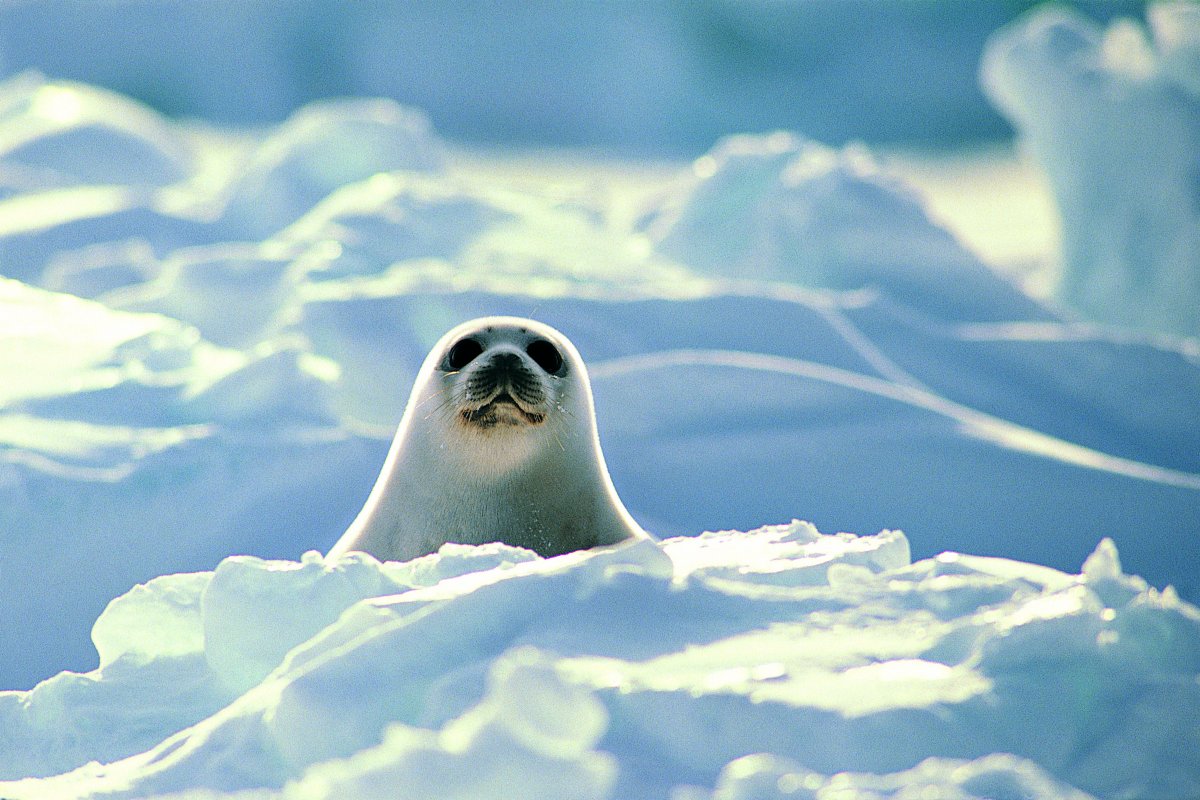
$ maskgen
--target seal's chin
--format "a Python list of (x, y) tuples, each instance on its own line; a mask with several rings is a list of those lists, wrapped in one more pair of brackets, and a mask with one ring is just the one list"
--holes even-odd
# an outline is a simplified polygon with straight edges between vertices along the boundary
[(475, 409), (464, 409), (459, 413), (464, 422), (471, 426), (486, 429), (498, 426), (540, 425), (545, 421), (545, 414), (526, 410), (508, 392), (502, 392), (487, 403)]

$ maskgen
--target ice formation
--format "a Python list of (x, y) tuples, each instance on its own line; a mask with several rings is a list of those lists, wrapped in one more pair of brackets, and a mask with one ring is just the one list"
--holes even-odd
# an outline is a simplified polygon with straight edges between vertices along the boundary
[(1149, 32), (1128, 18), (1111, 23), (1106, 29), (1081, 14), (1055, 7), (1039, 10), (993, 36), (982, 67), (982, 82), (993, 102), (1009, 117), (1050, 178), (1062, 217), (1062, 273), (1057, 292), (1062, 301), (1091, 319), (1191, 337), (1200, 336), (1200, 97), (1200, 10), (1190, 2), (1160, 2), (1148, 6)]
[[(87, 669), (96, 663), (86, 632), (110, 599), (161, 574), (209, 570), (230, 553), (289, 559), (308, 549), (326, 550), (357, 512), (377, 473), (414, 372), (437, 336), (462, 319), (492, 313), (532, 314), (569, 333), (589, 362), (607, 461), (626, 505), (648, 529), (666, 537), (715, 528), (746, 528), (803, 513), (822, 526), (861, 531), (903, 526), (918, 558), (953, 549), (1074, 569), (1104, 534), (1115, 538), (1128, 569), (1195, 599), (1196, 519), (1200, 514), (1200, 432), (1194, 424), (1200, 376), (1194, 351), (1068, 323), (998, 278), (925, 215), (919, 198), (859, 150), (837, 151), (785, 133), (720, 142), (676, 180), (648, 192), (641, 213), (620, 212), (605, 193), (506, 185), (460, 167), (421, 114), (384, 101), (326, 101), (259, 135), (235, 136), (173, 124), (126, 99), (88, 87), (25, 76), (3, 85), (0, 142), (0, 332), (0, 530), (4, 530), (0, 638), (27, 646), (0, 648), (0, 686), (24, 689), (64, 668)], [(267, 648), (235, 685), (250, 683), (277, 653)], [(713, 224), (740, 203), (736, 226)]]
[[(237, 133), (172, 122), (116, 93), (26, 73), (0, 86), (0, 688), (0, 716), (0, 797), (10, 800), (173, 797), (178, 800), (488, 797), (708, 800), (802, 797), (1110, 798), (1200, 795), (1200, 719), (1200, 587), (1199, 355), (1193, 343), (1085, 326), (1024, 295), (940, 228), (919, 196), (858, 147), (837, 150), (789, 133), (730, 137), (628, 208), (605, 193), (490, 178), (462, 164), (420, 111), (375, 98), (322, 101), (263, 131)], [(627, 507), (663, 540), (547, 560), (503, 545), (450, 547), (406, 564), (320, 557), (358, 510), (375, 477), (416, 368), (437, 336), (464, 318), (497, 312), (535, 316), (567, 332), (589, 363), (607, 460)], [(1128, 313), (1114, 319), (1195, 334), (1196, 7), (1163, 3), (1150, 9), (1153, 44), (1130, 22), (1100, 30), (1063, 11), (1036, 14), (995, 39), (983, 74), (1057, 181), (1067, 223), (1067, 300)], [(773, 52), (832, 4), (708, 3), (706, 19)], [(265, 11), (259, 28), (218, 32), (262, 81), (290, 97), (267, 35), (285, 22)], [(345, 69), (378, 78), (396, 64), (387, 21), (347, 32)], [(6, 64), (50, 33), (19, 4), (0, 10)], [(823, 535), (810, 523), (755, 526), (803, 514), (827, 529), (883, 532)], [(186, 52), (208, 55), (209, 27), (196, 24)], [(626, 24), (598, 6), (571, 24)], [(193, 89), (220, 84), (217, 59)], [(166, 28), (147, 26), (137, 35), (164, 42)]]
[(1076, 575), (1021, 562), (948, 553), (912, 564), (904, 534), (824, 535), (805, 522), (706, 534), (543, 560), (513, 547), (452, 545), (413, 562), (381, 564), (359, 553), (331, 563), (312, 552), (297, 562), (231, 557), (214, 572), (161, 576), (115, 600), (92, 629), (102, 666), (87, 675), (62, 674), (27, 693), (0, 692), (0, 796), (17, 800), (96, 798), (484, 798), (499, 797), (779, 798), (851, 789), (881, 797), (906, 796), (924, 787), (940, 796), (995, 798), (1191, 796), (1200, 788), (1199, 765), (1178, 755), (1200, 748), (1200, 611), (1123, 573), (1115, 546), (1105, 539)]

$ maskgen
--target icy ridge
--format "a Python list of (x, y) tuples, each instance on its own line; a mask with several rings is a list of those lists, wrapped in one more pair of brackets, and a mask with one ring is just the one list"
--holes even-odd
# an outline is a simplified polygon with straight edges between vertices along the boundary
[[(1168, 755), (1194, 746), (1200, 705), (1200, 610), (1123, 572), (1114, 545), (1105, 539), (1076, 576), (1018, 562), (950, 553), (911, 563), (904, 534), (824, 535), (805, 522), (708, 534), (544, 559), (510, 547), (450, 545), (414, 562), (382, 564), (358, 553), (332, 563), (311, 552), (299, 563), (236, 557), (209, 573), (163, 576), (114, 600), (92, 629), (102, 666), (89, 676), (65, 673), (26, 693), (1, 693), (0, 796), (17, 798), (149, 797), (208, 787), (213, 798), (245, 788), (282, 798), (383, 797), (447, 797), (554, 796), (609, 797), (760, 797), (753, 786), (870, 787), (886, 796), (912, 781), (983, 797), (1003, 785), (1032, 797), (1186, 796), (1200, 787), (1196, 766)], [(138, 697), (138, 726), (88, 724), (118, 717)]]
[[(28, 75), (6, 82), (0, 97), (0, 290), (0, 528), (9, 532), (0, 637), (29, 642), (29, 648), (0, 650), (3, 685), (26, 687), (60, 669), (93, 666), (85, 632), (110, 598), (160, 574), (211, 569), (230, 552), (292, 558), (307, 549), (326, 550), (357, 511), (379, 468), (415, 371), (432, 343), (451, 325), (485, 313), (531, 314), (567, 332), (589, 361), (609, 467), (626, 503), (648, 529), (666, 536), (805, 513), (853, 531), (904, 525), (918, 557), (947, 549), (1002, 555), (1068, 569), (1080, 563), (1098, 535), (1116, 536), (1130, 568), (1195, 597), (1196, 516), (1200, 501), (1200, 431), (1194, 424), (1200, 360), (1188, 347), (1066, 321), (990, 271), (927, 214), (921, 197), (858, 148), (832, 149), (788, 133), (732, 137), (636, 202), (618, 202), (604, 186), (573, 190), (498, 182), (460, 167), (420, 112), (375, 99), (330, 101), (301, 110), (275, 129), (243, 135), (179, 125), (100, 89)], [(61, 587), (52, 601), (39, 586)]]

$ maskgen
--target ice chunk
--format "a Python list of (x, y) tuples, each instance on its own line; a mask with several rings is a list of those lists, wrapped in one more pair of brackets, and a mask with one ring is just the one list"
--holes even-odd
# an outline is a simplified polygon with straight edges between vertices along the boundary
[[(108, 599), (160, 573), (207, 569), (233, 550), (286, 553), (298, 527), (322, 524), (343, 529), (379, 469), (363, 441), (338, 428), (328, 411), (328, 386), (336, 377), (321, 359), (285, 346), (242, 353), (204, 341), (194, 328), (159, 314), (120, 312), (97, 302), (0, 279), (0, 372), (0, 426), (0, 528), (11, 532), (4, 555), (7, 579), (0, 581), (0, 638), (28, 641), (26, 648), (0, 648), (0, 672), (9, 675), (7, 686), (25, 686), (62, 668), (87, 669), (96, 662), (86, 634)], [(345, 484), (325, 485), (330, 470), (343, 474)], [(70, 558), (60, 558), (64, 535), (71, 541)], [(265, 538), (279, 543), (258, 549)], [(53, 593), (34, 587), (58, 586)]]
[[(811, 523), (794, 520), (791, 524), (770, 526), (746, 533), (734, 532), (705, 533), (695, 536), (673, 538), (663, 542), (663, 548), (674, 563), (677, 576), (736, 577), (741, 581), (752, 581), (780, 585), (819, 585), (827, 582), (827, 574), (834, 565), (860, 565), (875, 572), (909, 565), (908, 540), (899, 531), (885, 531), (875, 536), (821, 535)], [(746, 564), (748, 556), (754, 565)]]
[(755, 754), (732, 761), (723, 768), (710, 800), (815, 800), (826, 797), (839, 796), (902, 800), (906, 798), (955, 798), (959, 800), (1088, 800), (1089, 796), (1055, 779), (1032, 762), (1006, 755), (987, 756), (973, 761), (930, 759), (905, 772), (883, 775), (852, 773), (824, 775), (812, 771), (790, 759), (767, 754)]
[(192, 573), (163, 576), (137, 586), (111, 602), (93, 626), (92, 638), (100, 657), (101, 670), (123, 656), (131, 656), (140, 660), (196, 654), (204, 651), (205, 637), (200, 614), (200, 596), (212, 577), (212, 573)]
[(386, 565), (394, 580), (407, 582), (414, 586), (431, 586), (443, 580), (477, 572), (510, 567), (516, 564), (538, 560), (537, 554), (524, 549), (495, 542), (477, 546), (449, 543), (443, 544), (436, 553), (398, 564)]
[(511, 652), (496, 663), (489, 680), (490, 693), (482, 705), (447, 727), (444, 736), (447, 745), (456, 749), (464, 749), (480, 738), (488, 725), (499, 724), (511, 738), (530, 750), (553, 758), (570, 759), (584, 754), (594, 748), (607, 727), (607, 714), (603, 706), (584, 689), (565, 683), (558, 677), (552, 660), (531, 649)]
[(8, 344), (0, 354), (0, 372), (24, 374), (22, 382), (5, 381), (0, 391), (0, 402), (55, 417), (158, 428), (217, 421), (235, 424), (242, 419), (289, 418), (314, 424), (329, 423), (327, 385), (337, 377), (320, 358), (268, 343), (246, 354), (213, 345), (200, 337), (195, 329), (158, 314), (120, 312), (98, 303), (0, 278), (0, 334)]
[(1095, 581), (1116, 579), (1122, 576), (1120, 560), (1115, 544), (1111, 539), (1106, 537), (1100, 541), (1093, 553), (1085, 561), (1082, 568), (1082, 574), (1086, 580)]
[(410, 586), (395, 581), (374, 558), (362, 553), (352, 553), (337, 561), (327, 564), (317, 552), (308, 552), (300, 563), (264, 560), (251, 557), (232, 557), (221, 562), (203, 594), (203, 626), (204, 652), (210, 667), (230, 689), (240, 694), (256, 684), (281, 663), (287, 652), (322, 630), (358, 600), (405, 590)]
[[(899, 797), (912, 786), (963, 797), (1084, 797), (1071, 786), (1102, 796), (1189, 796), (1200, 784), (1197, 766), (1176, 754), (1200, 747), (1200, 612), (1172, 594), (1146, 589), (1119, 608), (1104, 604), (1090, 577), (1067, 578), (994, 560), (952, 555), (864, 576), (838, 585), (761, 584), (753, 570), (824, 540), (853, 552), (848, 535), (824, 537), (808, 524), (709, 535), (696, 549), (686, 581), (671, 575), (664, 553), (685, 545), (651, 543), (524, 561), (510, 548), (456, 546), (407, 564), (382, 565), (359, 555), (331, 564), (312, 553), (300, 563), (231, 559), (209, 582), (203, 612), (218, 624), (205, 647), (222, 654), (224, 676), (240, 670), (244, 696), (174, 736), (187, 715), (214, 708), (216, 678), (203, 659), (154, 643), (153, 621), (177, 606), (141, 590), (113, 607), (130, 620), (122, 656), (90, 676), (61, 676), (24, 697), (0, 694), (0, 775), (42, 775), (162, 737), (159, 745), (105, 767), (84, 766), (67, 775), (0, 785), (0, 794), (29, 800), (257, 789), (276, 799), (429, 795), (436, 780), (442, 796), (571, 796), (784, 797), (852, 790)], [(353, 601), (420, 573), (423, 585), (395, 595)], [(98, 724), (105, 717), (143, 726), (136, 732), (115, 732)], [(957, 591), (958, 613), (940, 615), (940, 598)], [(71, 747), (60, 746), (65, 719), (76, 720)], [(193, 597), (204, 578), (180, 578)], [(717, 563), (728, 569), (718, 580), (704, 573)]]
[(87, 674), (65, 672), (41, 683), (30, 692), (0, 692), (0, 780), (65, 772), (91, 760), (111, 761), (141, 752), (159, 742), (166, 734), (185, 727), (213, 713), (234, 698), (205, 667), (200, 605), (201, 594), (213, 575), (207, 572), (161, 576), (135, 587), (112, 601), (93, 625), (92, 638), (100, 657), (100, 669)]
[(1195, 97), (1200, 97), (1200, 7), (1191, 2), (1156, 2), (1147, 7), (1146, 12), (1154, 43), (1159, 50), (1160, 66), (1163, 76)]
[(788, 797), (797, 800), (816, 800), (818, 791), (826, 782), (826, 778), (805, 768), (791, 759), (765, 754), (755, 754), (736, 759), (723, 767), (710, 800), (781, 800)]
[(41, 284), (48, 289), (93, 299), (114, 290), (145, 282), (156, 276), (160, 269), (160, 264), (149, 244), (140, 238), (133, 238), (128, 240), (103, 243), (57, 254), (47, 261)]
[(189, 410), (198, 418), (209, 419), (233, 427), (290, 424), (333, 428), (338, 420), (331, 410), (331, 384), (337, 379), (337, 368), (328, 361), (292, 347), (265, 342), (251, 350), (246, 362), (237, 369), (204, 386), (187, 398)]
[(481, 703), (436, 734), (399, 725), (389, 728), (381, 744), (343, 761), (327, 762), (314, 767), (284, 795), (299, 798), (425, 799), (431, 797), (479, 800), (494, 798), (607, 798), (615, 777), (615, 759), (593, 749), (608, 723), (604, 707), (586, 691), (563, 682), (556, 674), (551, 660), (532, 650), (515, 650), (496, 662), (489, 677), (489, 691)]
[(1200, 199), (1196, 155), (1200, 150), (1200, 97), (1197, 93), (1196, 41), (1200, 39), (1200, 15), (1190, 3), (1161, 3), (1148, 12), (1154, 38), (1129, 20), (1118, 20), (1105, 29), (1076, 12), (1057, 7), (1038, 10), (992, 36), (984, 56), (980, 79), (991, 100), (1019, 129), (1023, 141), (1045, 169), (1055, 193), (1063, 224), (1062, 276), (1056, 292), (1064, 302), (1095, 320), (1188, 336), (1200, 336)]
[[(287, 311), (292, 291), (302, 276), (296, 267), (294, 255), (289, 253), (273, 254), (261, 246), (221, 245), (177, 251), (152, 269), (153, 279), (106, 294), (102, 299), (108, 306), (124, 310), (160, 313), (194, 325), (206, 339), (220, 345), (247, 349), (270, 335), (273, 323)], [(99, 278), (93, 269), (83, 274), (91, 280)]]

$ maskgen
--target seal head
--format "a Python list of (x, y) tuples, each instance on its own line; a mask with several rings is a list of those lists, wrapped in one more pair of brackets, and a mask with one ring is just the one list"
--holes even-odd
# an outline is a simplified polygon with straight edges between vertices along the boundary
[(434, 551), (446, 542), (478, 544), (497, 540), (548, 556), (647, 536), (625, 510), (612, 484), (600, 449), (591, 390), (584, 363), (572, 343), (557, 330), (531, 320), (509, 317), (488, 317), (465, 323), (450, 331), (434, 346), (418, 374), (412, 393), (379, 479), (359, 516), (329, 553), (330, 558), (351, 550), (363, 550), (383, 560), (405, 560)]

